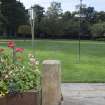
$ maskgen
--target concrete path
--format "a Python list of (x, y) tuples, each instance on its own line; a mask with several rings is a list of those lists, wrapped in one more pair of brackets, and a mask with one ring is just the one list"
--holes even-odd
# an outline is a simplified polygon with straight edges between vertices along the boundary
[(82, 83), (78, 84), (79, 83), (72, 83), (68, 84), (62, 84), (62, 91), (64, 98), (64, 103), (63, 101), (62, 105), (105, 105), (105, 83), (103, 84), (99, 83), (101, 84), (89, 84), (85, 83), (87, 84)]

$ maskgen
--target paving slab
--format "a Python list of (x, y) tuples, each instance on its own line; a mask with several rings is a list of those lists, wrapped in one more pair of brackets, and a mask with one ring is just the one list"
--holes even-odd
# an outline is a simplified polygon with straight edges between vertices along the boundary
[(66, 84), (62, 84), (62, 93), (64, 98), (64, 102), (63, 100), (62, 105), (105, 105), (105, 83), (97, 83), (99, 84), (93, 83), (64, 83)]

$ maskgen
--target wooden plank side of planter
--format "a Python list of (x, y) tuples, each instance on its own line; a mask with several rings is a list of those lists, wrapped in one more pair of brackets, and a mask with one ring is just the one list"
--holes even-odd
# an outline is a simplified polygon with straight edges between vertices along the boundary
[(5, 98), (6, 97), (2, 97), (1, 99), (0, 97), (0, 105), (6, 105), (7, 104)]
[(15, 95), (17, 96), (5, 96), (7, 97), (0, 98), (0, 105), (38, 105), (39, 95), (39, 93), (33, 92), (24, 92), (26, 93)]

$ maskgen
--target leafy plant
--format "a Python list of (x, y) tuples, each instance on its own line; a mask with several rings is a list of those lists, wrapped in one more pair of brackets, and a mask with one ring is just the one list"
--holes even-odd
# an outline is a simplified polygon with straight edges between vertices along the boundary
[[(24, 49), (22, 48), (16, 48), (16, 46), (14, 42), (13, 41), (9, 41), (8, 43), (8, 47), (12, 49), (13, 53), (12, 52), (12, 56), (4, 53), (5, 49), (0, 48), (0, 95), (3, 96), (1, 95), (11, 94), (15, 94), (19, 92), (22, 92), (33, 89), (38, 89), (38, 87), (40, 84), (40, 75), (39, 66), (39, 62), (35, 57), (34, 55), (30, 53), (27, 57), (28, 57), (28, 60), (26, 61), (25, 62), (22, 56), (18, 56), (17, 53), (23, 53)], [(24, 61), (27, 65), (28, 66), (24, 66)]]

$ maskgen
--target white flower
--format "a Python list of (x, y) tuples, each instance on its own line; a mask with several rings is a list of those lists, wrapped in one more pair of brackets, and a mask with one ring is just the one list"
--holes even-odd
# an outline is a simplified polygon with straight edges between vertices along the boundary
[(34, 58), (33, 54), (31, 53), (29, 53), (28, 56), (30, 58)]
[(36, 65), (39, 65), (39, 61), (36, 61)]
[(32, 64), (36, 64), (36, 59), (34, 58), (30, 58), (30, 63)]
[(23, 69), (25, 69), (25, 66), (23, 66)]
[(10, 71), (9, 74), (10, 75), (14, 72), (12, 71)]
[(6, 79), (10, 76), (6, 75), (5, 78)]

